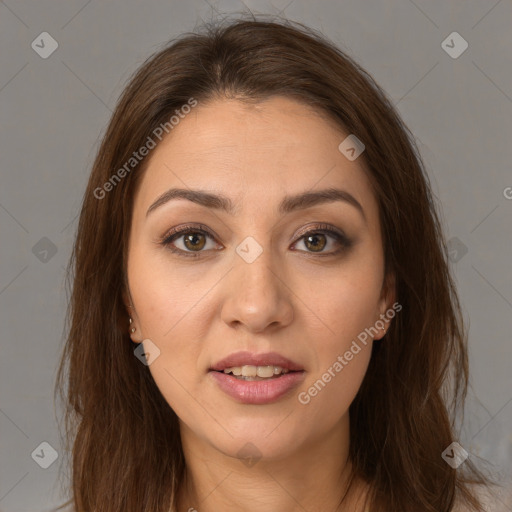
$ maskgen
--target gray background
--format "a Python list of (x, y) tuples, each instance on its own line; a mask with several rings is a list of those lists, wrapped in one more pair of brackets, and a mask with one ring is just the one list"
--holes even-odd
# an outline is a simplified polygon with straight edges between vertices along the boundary
[[(145, 58), (168, 39), (192, 28), (203, 19), (247, 11), (282, 15), (321, 30), (364, 66), (389, 95), (417, 139), (439, 202), (452, 251), (453, 266), (469, 330), (472, 383), (460, 442), (473, 457), (485, 457), (500, 476), (510, 474), (512, 466), (512, 385), (510, 336), (512, 329), (512, 275), (510, 271), (512, 236), (512, 145), (512, 5), (510, 1), (459, 0), (327, 1), (282, 0), (266, 1), (108, 1), (88, 0), (22, 1), (0, 1), (0, 99), (1, 130), (0, 248), (1, 367), (0, 423), (0, 511), (15, 512), (45, 510), (60, 502), (57, 474), (62, 459), (52, 394), (58, 356), (61, 349), (66, 302), (64, 271), (70, 252), (79, 206), (99, 139), (126, 80)], [(45, 440), (60, 454), (58, 460), (47, 469), (42, 469), (30, 455)], [(33, 50), (30, 43), (46, 30), (58, 43), (58, 49), (45, 60)], [(458, 58), (452, 58), (440, 44), (455, 30), (470, 44)]]

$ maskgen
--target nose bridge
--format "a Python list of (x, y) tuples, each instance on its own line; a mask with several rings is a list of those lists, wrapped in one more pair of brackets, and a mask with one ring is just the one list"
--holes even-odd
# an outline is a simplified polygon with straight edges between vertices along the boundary
[(252, 331), (262, 331), (269, 325), (278, 323), (284, 325), (290, 322), (293, 314), (289, 293), (280, 276), (270, 244), (261, 245), (254, 237), (247, 237), (235, 248), (234, 267), (230, 277), (228, 295), (223, 308), (223, 318), (225, 322), (230, 324), (237, 323), (243, 324)]
[(239, 277), (241, 286), (245, 288), (246, 292), (244, 295), (248, 298), (253, 294), (257, 300), (257, 295), (264, 295), (269, 300), (278, 293), (279, 285), (275, 269), (275, 262), (273, 262), (272, 250), (270, 246), (263, 247), (251, 237), (240, 243), (236, 250), (237, 256), (235, 259), (235, 271)]

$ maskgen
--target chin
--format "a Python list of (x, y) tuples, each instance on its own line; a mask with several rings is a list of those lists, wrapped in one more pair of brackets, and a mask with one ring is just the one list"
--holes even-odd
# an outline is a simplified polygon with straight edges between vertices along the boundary
[(296, 451), (304, 435), (304, 431), (298, 432), (296, 423), (285, 414), (272, 419), (266, 418), (253, 419), (247, 416), (229, 420), (225, 415), (225, 421), (221, 423), (224, 428), (219, 427), (214, 431), (210, 429), (204, 433), (210, 444), (218, 450), (229, 456), (240, 458), (251, 456), (272, 460), (278, 460), (287, 456)]

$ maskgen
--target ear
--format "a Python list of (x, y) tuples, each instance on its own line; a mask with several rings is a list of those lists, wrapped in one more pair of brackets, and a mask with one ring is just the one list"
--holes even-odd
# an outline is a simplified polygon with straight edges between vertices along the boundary
[[(395, 309), (394, 305), (396, 300), (396, 278), (394, 272), (389, 272), (385, 278), (383, 283), (379, 305), (379, 310), (378, 312), (379, 316), (375, 324), (385, 328), (379, 329), (379, 333), (373, 338), (377, 340), (381, 339), (387, 332), (392, 319), (395, 315)], [(392, 314), (389, 313), (391, 310)]]
[(122, 297), (124, 305), (126, 309), (128, 318), (131, 319), (131, 323), (128, 319), (128, 324), (127, 329), (130, 337), (133, 342), (137, 343), (141, 343), (140, 336), (140, 323), (131, 299), (131, 297), (127, 291), (123, 289)]

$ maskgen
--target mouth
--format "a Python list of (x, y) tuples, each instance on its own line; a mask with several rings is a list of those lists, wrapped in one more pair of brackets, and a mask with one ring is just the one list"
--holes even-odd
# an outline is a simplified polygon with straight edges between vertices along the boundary
[(229, 356), (215, 364), (209, 369), (209, 373), (220, 390), (239, 403), (261, 405), (278, 401), (287, 395), (303, 381), (305, 376), (305, 371), (300, 365), (277, 353), (253, 354), (246, 352), (239, 352)]

